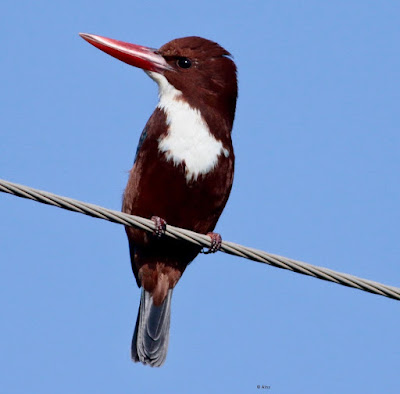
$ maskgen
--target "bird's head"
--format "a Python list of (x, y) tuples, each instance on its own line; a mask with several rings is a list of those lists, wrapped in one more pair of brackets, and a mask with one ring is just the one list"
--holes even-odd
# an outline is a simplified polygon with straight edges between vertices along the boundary
[(236, 67), (229, 52), (213, 41), (194, 36), (175, 39), (156, 49), (128, 43), (91, 34), (81, 33), (81, 37), (96, 47), (116, 58), (126, 63), (143, 69), (158, 83), (161, 95), (167, 93), (171, 86), (182, 93), (182, 98), (188, 102), (191, 107), (204, 111), (211, 108), (224, 115), (232, 126), (236, 106), (237, 92), (237, 86)]

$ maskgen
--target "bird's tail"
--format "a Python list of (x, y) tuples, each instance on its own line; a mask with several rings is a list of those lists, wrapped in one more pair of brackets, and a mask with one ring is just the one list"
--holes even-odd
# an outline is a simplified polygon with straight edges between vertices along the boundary
[(169, 289), (166, 298), (160, 306), (154, 306), (151, 294), (142, 288), (141, 298), (136, 325), (132, 341), (131, 350), (131, 356), (133, 361), (159, 367), (164, 363), (167, 353), (169, 338), (170, 317), (171, 305), (172, 289)]

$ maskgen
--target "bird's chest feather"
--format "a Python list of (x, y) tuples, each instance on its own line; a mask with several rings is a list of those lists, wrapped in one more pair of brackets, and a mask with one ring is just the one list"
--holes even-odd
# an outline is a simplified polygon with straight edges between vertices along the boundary
[(215, 168), (221, 155), (225, 157), (229, 157), (229, 151), (223, 146), (222, 142), (213, 136), (207, 124), (201, 115), (200, 111), (191, 107), (187, 102), (181, 99), (180, 92), (176, 90), (171, 93), (160, 97), (158, 108), (164, 112), (166, 117), (167, 132), (158, 138), (158, 150), (165, 158), (168, 162), (172, 162), (176, 166), (180, 166), (183, 164), (185, 171), (185, 177), (187, 182), (196, 181), (200, 175), (204, 175), (212, 172)]

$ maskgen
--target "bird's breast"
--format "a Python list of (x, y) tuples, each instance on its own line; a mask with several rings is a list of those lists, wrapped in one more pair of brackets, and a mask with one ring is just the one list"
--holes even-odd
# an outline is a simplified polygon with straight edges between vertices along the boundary
[(167, 126), (167, 132), (159, 137), (158, 142), (158, 150), (167, 160), (172, 162), (176, 167), (184, 163), (186, 182), (196, 181), (199, 176), (212, 172), (215, 168), (221, 155), (226, 158), (229, 157), (229, 150), (225, 147), (221, 141), (214, 137), (199, 110), (191, 107), (183, 98), (181, 92), (170, 85), (167, 94), (161, 94), (158, 106), (165, 114)]

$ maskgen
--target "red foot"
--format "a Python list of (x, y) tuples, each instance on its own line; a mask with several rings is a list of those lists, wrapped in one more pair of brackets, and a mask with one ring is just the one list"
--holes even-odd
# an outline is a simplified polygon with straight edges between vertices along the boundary
[(208, 251), (204, 251), (201, 253), (207, 254), (214, 253), (220, 250), (220, 249), (222, 242), (222, 238), (220, 234), (218, 233), (217, 233), (210, 232), (206, 234), (211, 238), (211, 246)]
[(152, 216), (151, 219), (155, 224), (156, 227), (154, 231), (153, 230), (153, 235), (157, 237), (157, 238), (161, 238), (165, 233), (167, 224), (165, 220), (157, 216)]

